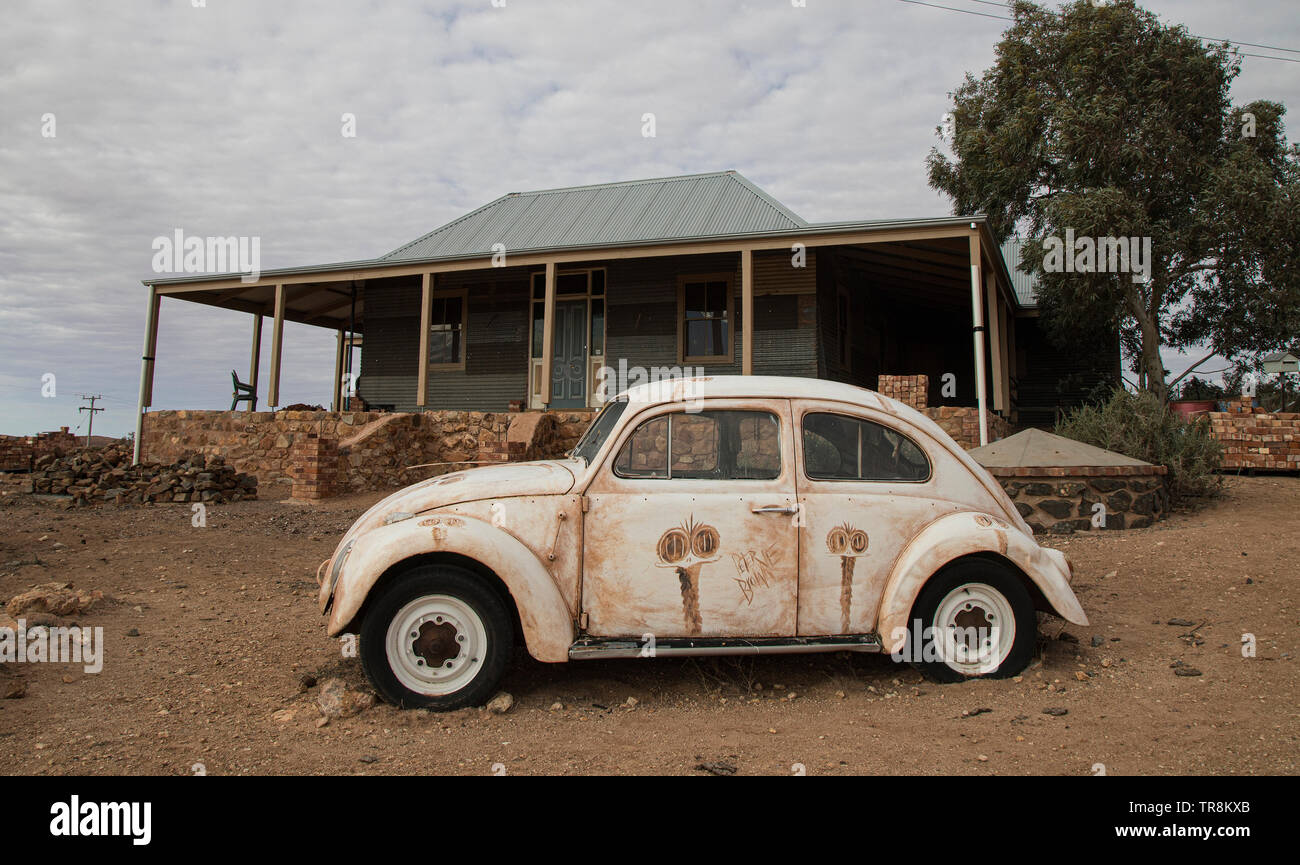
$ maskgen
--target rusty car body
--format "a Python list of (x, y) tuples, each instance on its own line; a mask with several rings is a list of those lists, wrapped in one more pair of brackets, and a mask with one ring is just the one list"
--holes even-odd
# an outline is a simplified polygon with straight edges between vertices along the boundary
[(1071, 566), (1061, 552), (1041, 547), (997, 482), (927, 416), (875, 392), (829, 381), (753, 376), (686, 379), (633, 387), (607, 403), (567, 458), (482, 467), (441, 475), (403, 489), (375, 505), (353, 525), (320, 571), (320, 604), (330, 636), (359, 633), (362, 664), (377, 689), (394, 704), (444, 709), (482, 702), (494, 692), (518, 637), (538, 661), (660, 656), (843, 651), (888, 652), (941, 680), (1011, 675), (1029, 663), (1040, 611), (1083, 625), (1088, 620), (1070, 588)]

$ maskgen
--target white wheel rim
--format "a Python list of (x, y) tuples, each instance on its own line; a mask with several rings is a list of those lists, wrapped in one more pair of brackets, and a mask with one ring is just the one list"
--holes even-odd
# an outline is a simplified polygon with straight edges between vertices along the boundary
[(1011, 604), (999, 590), (982, 583), (967, 583), (953, 589), (939, 602), (934, 619), (934, 641), (941, 660), (952, 669), (966, 676), (976, 676), (995, 672), (1010, 654), (1016, 638), (1016, 620)]
[(461, 690), (470, 683), (482, 667), (487, 646), (486, 628), (476, 611), (458, 598), (444, 595), (432, 595), (415, 599), (401, 608), (391, 621), (386, 634), (385, 647), (389, 666), (400, 683), (411, 691), (428, 696), (445, 696)]

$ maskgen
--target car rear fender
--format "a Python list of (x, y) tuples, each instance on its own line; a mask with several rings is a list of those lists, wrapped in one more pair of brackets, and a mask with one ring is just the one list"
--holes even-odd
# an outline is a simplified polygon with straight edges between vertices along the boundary
[(993, 555), (1011, 562), (1031, 580), (1057, 614), (1074, 624), (1087, 625), (1088, 619), (1070, 587), (1070, 567), (1064, 555), (1058, 551), (1044, 548), (1004, 519), (986, 513), (962, 512), (945, 516), (929, 524), (916, 535), (898, 558), (887, 581), (880, 606), (877, 627), (885, 652), (893, 652), (902, 645), (913, 606), (924, 585), (932, 575), (954, 560), (973, 555)]
[(416, 517), (373, 529), (357, 537), (343, 565), (333, 597), (333, 606), (327, 632), (335, 637), (352, 623), (380, 578), (396, 565), (413, 557), (442, 552), (466, 557), (483, 565), (499, 577), (513, 598), (529, 653), (539, 661), (554, 662), (566, 661), (575, 635), (575, 624), (558, 586), (534, 553), (509, 533), (484, 521), (465, 516), (433, 515)]

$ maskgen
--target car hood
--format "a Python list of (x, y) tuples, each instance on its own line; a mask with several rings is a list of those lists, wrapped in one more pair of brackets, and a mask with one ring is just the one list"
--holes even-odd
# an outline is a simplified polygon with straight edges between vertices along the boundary
[(479, 467), (438, 476), (399, 490), (376, 504), (354, 523), (339, 544), (340, 549), (355, 537), (381, 525), (397, 514), (416, 514), (451, 505), (496, 498), (565, 494), (571, 489), (582, 463), (574, 460), (531, 461)]
[(393, 520), (447, 506), (488, 499), (522, 496), (559, 495), (566, 493), (574, 486), (577, 474), (585, 465), (581, 460), (546, 460), (487, 466), (441, 475), (399, 490), (374, 505), (349, 528), (328, 560), (316, 572), (320, 587), (319, 601), (323, 612), (334, 590), (335, 562), (356, 538)]

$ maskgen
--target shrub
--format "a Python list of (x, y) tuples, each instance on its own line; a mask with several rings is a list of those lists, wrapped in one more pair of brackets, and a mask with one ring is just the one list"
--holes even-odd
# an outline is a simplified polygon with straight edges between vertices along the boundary
[(1170, 494), (1175, 501), (1196, 497), (1210, 497), (1222, 494), (1223, 478), (1217, 474), (1224, 464), (1222, 444), (1212, 436), (1208, 420), (1204, 417), (1188, 422), (1149, 393), (1133, 394), (1121, 388), (1116, 390), (1103, 402), (1081, 406), (1071, 412), (1056, 425), (1056, 434), (1149, 462), (1167, 467)]

